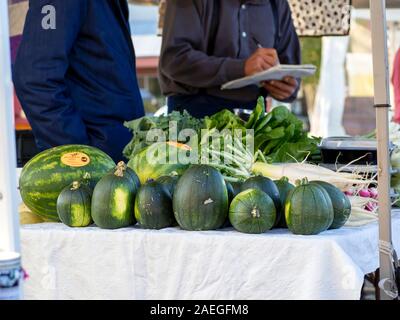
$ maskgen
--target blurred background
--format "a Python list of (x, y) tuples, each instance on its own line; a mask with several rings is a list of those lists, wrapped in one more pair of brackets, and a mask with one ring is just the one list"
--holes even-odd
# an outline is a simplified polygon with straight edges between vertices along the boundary
[[(319, 70), (316, 76), (304, 80), (298, 99), (288, 107), (303, 120), (311, 134), (324, 137), (339, 135), (364, 135), (375, 129), (375, 111), (373, 107), (373, 74), (369, 9), (352, 9), (351, 17), (352, 21), (349, 37), (302, 37), (301, 41), (303, 52), (303, 63), (311, 63), (318, 66)], [(163, 12), (163, 7), (159, 8), (160, 0), (129, 0), (130, 20), (133, 41), (137, 57), (137, 71), (142, 95), (147, 113), (154, 113), (165, 105), (165, 97), (162, 96), (157, 78), (159, 55), (161, 45), (160, 26), (160, 16)], [(9, 4), (12, 55), (14, 60), (22, 32), (25, 18), (28, 7), (28, 0), (8, 0)], [(400, 9), (388, 9), (387, 13), (389, 34), (389, 56), (391, 72), (393, 71), (395, 56), (400, 46)], [(16, 130), (20, 131), (20, 135), (29, 134), (29, 125), (15, 97), (15, 108)], [(352, 2), (359, 7), (368, 6), (368, 0), (356, 0)], [(395, 2), (389, 1), (389, 5), (397, 6)]]

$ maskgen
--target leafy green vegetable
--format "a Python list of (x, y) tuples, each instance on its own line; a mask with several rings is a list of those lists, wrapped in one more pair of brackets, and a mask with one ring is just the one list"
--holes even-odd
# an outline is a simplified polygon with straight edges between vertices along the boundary
[[(166, 116), (154, 117), (156, 116), (147, 116), (125, 123), (125, 126), (130, 129), (133, 134), (133, 139), (125, 148), (123, 152), (124, 156), (129, 159), (133, 158), (138, 153), (155, 141), (148, 141), (147, 137), (150, 130), (155, 129), (162, 131), (164, 134), (164, 141), (176, 141), (182, 143), (186, 143), (186, 140), (179, 139), (179, 131), (180, 132), (185, 129), (192, 129), (199, 135), (204, 126), (204, 120), (192, 117), (186, 110), (182, 113), (175, 111)], [(170, 130), (170, 126), (174, 125), (176, 123), (176, 130)], [(178, 136), (174, 137), (169, 134), (175, 132)], [(159, 140), (158, 142), (164, 142)]]
[(319, 151), (318, 147), (319, 139), (313, 138), (308, 138), (307, 134), (303, 134), (303, 136), (295, 142), (288, 142), (281, 145), (272, 153), (268, 155), (269, 160), (273, 163), (285, 163), (289, 162), (302, 161), (309, 158), (313, 154)]
[(318, 147), (320, 140), (316, 138), (309, 138), (303, 127), (303, 122), (299, 119), (287, 108), (283, 106), (278, 106), (265, 115), (262, 110), (265, 110), (264, 99), (260, 97), (257, 106), (251, 115), (249, 120), (246, 124), (246, 128), (250, 128), (254, 129), (255, 143), (255, 152), (260, 149), (269, 162), (290, 162), (297, 161), (301, 162), (305, 159), (316, 159), (320, 158), (320, 153)]
[(225, 129), (245, 129), (245, 124), (243, 120), (230, 111), (225, 109), (211, 116), (204, 119), (205, 127), (205, 128), (210, 130), (212, 129), (216, 129), (220, 131), (221, 131)]
[(249, 129), (254, 129), (256, 125), (258, 120), (265, 115), (266, 111), (265, 104), (265, 98), (263, 97), (259, 97), (258, 100), (257, 104), (248, 121), (246, 124), (246, 128)]
[[(268, 162), (300, 162), (306, 159), (318, 161), (321, 157), (318, 146), (320, 139), (308, 136), (303, 127), (303, 122), (299, 119), (284, 106), (275, 107), (271, 112), (266, 113), (264, 97), (259, 97), (257, 105), (247, 122), (246, 122), (229, 110), (223, 110), (211, 116), (200, 119), (195, 118), (185, 111), (182, 113), (174, 112), (166, 116), (156, 117), (144, 117), (124, 124), (133, 132), (133, 140), (125, 147), (124, 154), (129, 160), (153, 142), (146, 139), (150, 130), (155, 129), (164, 134), (159, 142), (172, 140), (182, 143), (188, 143), (187, 139), (179, 139), (179, 133), (184, 129), (192, 129), (199, 137), (200, 148), (205, 147), (210, 147), (210, 138), (216, 132), (221, 134), (225, 130), (242, 130), (242, 142), (245, 138), (246, 129), (254, 130), (254, 141), (255, 152), (260, 150)], [(171, 123), (175, 123), (175, 132), (178, 136), (170, 136), (170, 129)], [(220, 146), (224, 146), (228, 136), (220, 135)], [(208, 129), (210, 134), (202, 137), (202, 129)]]
[(264, 118), (261, 118), (258, 120), (254, 130), (257, 131), (261, 131), (265, 129), (270, 129), (270, 127), (267, 127), (268, 124), (271, 120), (273, 116), (273, 114), (272, 113), (268, 113)]

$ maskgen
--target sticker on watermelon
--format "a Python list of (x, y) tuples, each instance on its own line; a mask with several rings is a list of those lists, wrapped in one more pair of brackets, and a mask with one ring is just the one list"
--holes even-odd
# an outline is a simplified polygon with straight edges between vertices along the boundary
[(90, 158), (87, 154), (80, 152), (74, 152), (70, 153), (67, 153), (61, 156), (61, 162), (66, 165), (72, 167), (83, 167), (89, 164), (90, 162)]

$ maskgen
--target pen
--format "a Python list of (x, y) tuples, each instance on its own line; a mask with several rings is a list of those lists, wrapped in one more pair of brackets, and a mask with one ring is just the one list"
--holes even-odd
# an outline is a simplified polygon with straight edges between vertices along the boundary
[[(259, 49), (260, 49), (264, 48), (257, 39), (253, 36), (252, 37), (253, 41), (254, 41)], [(278, 59), (277, 65), (280, 65), (280, 61)]]
[(257, 40), (254, 36), (252, 37), (256, 44), (258, 48), (263, 48), (263, 46), (259, 43), (261, 42), (257, 41)]

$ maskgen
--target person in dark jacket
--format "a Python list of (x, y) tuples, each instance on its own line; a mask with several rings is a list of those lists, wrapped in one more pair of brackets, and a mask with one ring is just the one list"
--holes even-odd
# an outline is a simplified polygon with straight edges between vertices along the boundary
[(17, 94), (31, 126), (39, 149), (43, 150), (60, 145), (71, 144), (81, 144), (95, 146), (109, 154), (116, 161), (123, 159), (122, 150), (131, 138), (131, 134), (122, 123), (145, 115), (136, 75), (135, 55), (130, 33), (128, 4), (126, 0), (30, 0), (22, 41), (13, 70), (13, 78)]
[(296, 98), (299, 86), (299, 80), (290, 77), (281, 81), (272, 81), (263, 84), (262, 90), (256, 85), (234, 90), (221, 91), (220, 88), (224, 83), (268, 69), (277, 64), (300, 64), (301, 56), (299, 41), (292, 21), (290, 8), (286, 0), (239, 0), (225, 1), (203, 0), (177, 0), (166, 2), (166, 10), (163, 29), (163, 41), (159, 69), (159, 77), (163, 93), (168, 96), (168, 111), (186, 109), (193, 115), (199, 117), (212, 114), (225, 108), (232, 109), (238, 108), (253, 109), (259, 95), (270, 96), (284, 102), (290, 102)]

